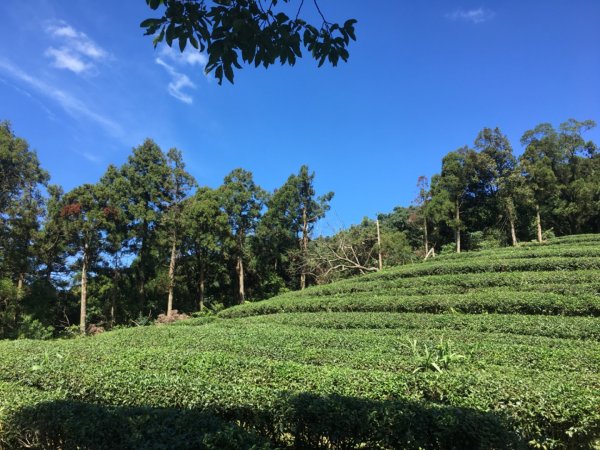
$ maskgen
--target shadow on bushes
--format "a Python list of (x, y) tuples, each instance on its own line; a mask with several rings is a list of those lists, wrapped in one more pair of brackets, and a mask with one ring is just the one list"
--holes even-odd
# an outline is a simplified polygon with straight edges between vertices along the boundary
[(132, 449), (168, 450), (173, 449), (222, 449), (226, 450), (249, 449), (266, 449), (271, 448), (265, 439), (234, 424), (225, 421), (205, 411), (168, 408), (136, 407), (120, 407), (89, 404), (69, 400), (46, 402), (22, 409), (7, 419), (4, 429), (0, 431), (0, 449), (14, 449), (21, 448), (74, 450), (79, 449), (109, 450)]
[(524, 446), (513, 431), (497, 415), (468, 409), (392, 400), (383, 402), (334, 395), (324, 396), (303, 393), (281, 396), (268, 409), (260, 410), (234, 407), (217, 413), (213, 410), (104, 406), (71, 401), (57, 401), (38, 404), (21, 410), (9, 418), (0, 438), (10, 448), (79, 449), (237, 449), (288, 448), (379, 449), (428, 448), (459, 449), (520, 448)]

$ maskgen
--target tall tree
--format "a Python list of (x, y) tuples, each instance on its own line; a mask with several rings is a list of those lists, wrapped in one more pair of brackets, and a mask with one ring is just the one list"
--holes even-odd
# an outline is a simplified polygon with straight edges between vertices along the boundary
[(133, 153), (121, 170), (125, 181), (122, 186), (125, 203), (125, 211), (127, 215), (131, 249), (137, 257), (134, 265), (137, 275), (138, 296), (140, 308), (145, 309), (147, 300), (146, 284), (154, 272), (151, 262), (151, 250), (156, 240), (156, 230), (160, 223), (162, 215), (167, 207), (170, 193), (169, 188), (171, 181), (171, 171), (167, 163), (167, 158), (156, 143), (148, 138), (143, 144), (133, 149)]
[(167, 154), (167, 158), (170, 171), (170, 179), (166, 209), (166, 213), (164, 216), (164, 222), (167, 228), (168, 238), (170, 245), (170, 258), (168, 276), (168, 293), (167, 316), (171, 315), (173, 307), (176, 262), (178, 250), (177, 246), (181, 240), (180, 236), (183, 224), (183, 216), (182, 205), (184, 200), (188, 195), (190, 191), (196, 184), (194, 178), (186, 171), (181, 152), (173, 147)]
[(239, 168), (234, 170), (224, 178), (224, 183), (220, 188), (221, 200), (224, 211), (227, 215), (231, 232), (235, 241), (235, 269), (237, 277), (237, 301), (239, 305), (245, 302), (244, 263), (246, 237), (255, 230), (267, 196), (265, 191), (255, 184), (251, 172)]
[(520, 175), (517, 170), (517, 161), (513, 153), (512, 147), (507, 137), (499, 129), (483, 128), (475, 139), (474, 148), (480, 152), (479, 158), (483, 160), (478, 166), (480, 170), (478, 175), (483, 187), (483, 195), (490, 197), (491, 201), (486, 207), (497, 209), (498, 216), (503, 215), (507, 218), (509, 224), (512, 246), (517, 245), (516, 229), (515, 225), (517, 219), (515, 201), (519, 184)]
[(71, 254), (78, 257), (78, 264), (80, 268), (81, 280), (80, 307), (80, 332), (85, 335), (87, 327), (87, 309), (88, 275), (100, 256), (102, 249), (102, 232), (107, 212), (103, 207), (99, 198), (99, 193), (95, 185), (86, 184), (69, 191), (63, 198), (64, 205), (60, 213), (63, 220), (64, 234), (66, 242), (71, 250)]
[(531, 192), (532, 203), (535, 209), (536, 234), (538, 242), (542, 242), (542, 228), (541, 211), (545, 206), (549, 210), (553, 201), (558, 198), (559, 188), (556, 172), (560, 163), (560, 149), (558, 143), (558, 135), (550, 124), (545, 123), (539, 125), (535, 128), (524, 133), (521, 142), (525, 147), (525, 152), (521, 155), (520, 160), (527, 189)]
[[(310, 174), (307, 166), (303, 164), (297, 177), (298, 192), (299, 198), (299, 209), (301, 213), (301, 249), (303, 261), (307, 258), (308, 252), (308, 243), (314, 229), (316, 222), (323, 217), (330, 207), (329, 203), (334, 196), (334, 192), (329, 192), (315, 199), (314, 179), (315, 175), (314, 171)], [(303, 267), (300, 276), (300, 289), (306, 288), (306, 271)]]
[(431, 198), (431, 191), (428, 179), (424, 176), (419, 176), (417, 183), (417, 187), (419, 190), (417, 196), (413, 202), (417, 209), (417, 213), (414, 219), (416, 220), (420, 219), (422, 225), (423, 235), (424, 253), (426, 257), (429, 253), (428, 219), (429, 213), (428, 209)]
[(55, 185), (48, 185), (48, 197), (46, 204), (43, 226), (36, 239), (34, 251), (39, 264), (38, 271), (47, 284), (51, 284), (52, 280), (52, 274), (58, 272), (65, 272), (66, 246), (63, 233), (64, 229), (62, 221), (61, 212), (64, 205), (62, 200), (64, 193), (62, 187)]
[(583, 134), (596, 126), (595, 122), (591, 120), (580, 121), (570, 119), (559, 125), (558, 141), (562, 162), (558, 175), (561, 201), (556, 211), (561, 220), (566, 226), (564, 231), (571, 234), (580, 233), (590, 216), (589, 210), (586, 206), (593, 201), (595, 188), (600, 182), (596, 177), (590, 177), (593, 164), (590, 164), (590, 160), (596, 154), (597, 148), (596, 144), (590, 140), (586, 141)]
[[(305, 266), (308, 250), (308, 245), (314, 231), (315, 224), (322, 219), (330, 208), (329, 204), (334, 195), (333, 191), (317, 197), (314, 185), (315, 172), (311, 173), (306, 165), (302, 165), (298, 173), (290, 175), (284, 184), (274, 192), (267, 203), (268, 209), (261, 221), (258, 232), (259, 238), (266, 243), (263, 249), (268, 255), (269, 262), (274, 265), (274, 269), (287, 277), (289, 275), (298, 276), (293, 273), (299, 271), (299, 279), (288, 287), (300, 286), (303, 290), (307, 283), (307, 274)], [(300, 259), (294, 263), (293, 259)], [(273, 268), (268, 266), (267, 270)]]
[(185, 248), (195, 266), (198, 296), (197, 303), (199, 312), (204, 309), (206, 293), (206, 282), (212, 271), (216, 271), (219, 264), (223, 259), (229, 233), (229, 228), (228, 216), (222, 211), (218, 191), (205, 187), (200, 187), (194, 195), (185, 202), (183, 209), (183, 216), (185, 231), (183, 235)]
[(464, 202), (470, 194), (469, 187), (477, 181), (477, 154), (466, 146), (449, 153), (442, 159), (442, 169), (440, 177), (436, 179), (436, 183), (433, 187), (433, 196), (441, 211), (453, 210), (453, 219), (445, 218), (454, 230), (455, 234), (456, 252), (461, 253), (461, 232), (463, 228), (463, 223), (461, 219), (461, 209)]
[(257, 264), (264, 280), (268, 279), (270, 285), (276, 286), (269, 294), (276, 295), (283, 285), (291, 289), (297, 289), (299, 285), (296, 268), (294, 262), (298, 258), (299, 248), (298, 241), (301, 225), (299, 214), (300, 199), (298, 190), (297, 175), (293, 173), (282, 186), (275, 190), (266, 203), (267, 210), (259, 222), (256, 233), (256, 237), (252, 242), (257, 259)]
[(15, 136), (9, 123), (5, 121), (0, 123), (0, 277), (9, 277), (16, 285), (17, 299), (23, 298), (25, 278), (32, 271), (34, 242), (40, 224), (39, 220), (43, 213), (44, 203), (40, 188), (48, 184), (49, 174), (41, 168), (36, 153), (30, 149), (28, 143), (23, 139)]
[(128, 182), (116, 166), (110, 164), (97, 186), (100, 197), (104, 206), (105, 218), (104, 252), (108, 263), (106, 268), (112, 273), (108, 275), (111, 279), (109, 318), (109, 322), (112, 327), (116, 323), (119, 293), (119, 284), (121, 280), (124, 254), (127, 248), (128, 240), (127, 219), (125, 214), (128, 197), (127, 190)]

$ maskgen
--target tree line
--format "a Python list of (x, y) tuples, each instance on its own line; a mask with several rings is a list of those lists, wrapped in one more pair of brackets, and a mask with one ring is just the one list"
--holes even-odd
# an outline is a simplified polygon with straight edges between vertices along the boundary
[(396, 207), (392, 212), (378, 215), (376, 219), (365, 218), (361, 223), (330, 236), (319, 236), (310, 243), (307, 265), (317, 281), (322, 282), (378, 270), (380, 266), (396, 265), (442, 252), (457, 252), (518, 244), (519, 241), (541, 241), (550, 236), (600, 232), (600, 155), (594, 142), (585, 139), (585, 133), (596, 126), (592, 120), (580, 121), (570, 119), (556, 128), (545, 122), (522, 134), (523, 153), (517, 158), (506, 135), (498, 128), (484, 128), (477, 135), (472, 146), (464, 146), (443, 156), (440, 172), (429, 179), (424, 176), (418, 177), (416, 198), (409, 207)]
[(134, 149), (122, 167), (110, 165), (97, 183), (81, 185), (67, 192), (53, 184), (25, 140), (15, 136), (8, 122), (0, 123), (0, 337), (50, 335), (53, 329), (88, 331), (90, 325), (108, 327), (147, 323), (162, 312), (169, 318), (176, 309), (188, 312), (225, 307), (349, 276), (371, 272), (438, 253), (516, 244), (524, 240), (544, 240), (544, 236), (600, 232), (600, 159), (596, 145), (583, 135), (596, 124), (590, 120), (580, 122), (572, 119), (555, 128), (546, 123), (524, 133), (521, 142), (525, 151), (517, 158), (507, 137), (498, 129), (483, 128), (472, 144), (446, 154), (440, 172), (429, 179), (418, 177), (418, 195), (412, 205), (398, 208), (329, 235), (314, 236), (315, 226), (328, 212), (334, 192), (317, 195), (314, 185), (315, 174), (304, 165), (271, 194), (256, 184), (250, 171), (235, 168), (216, 189), (200, 185), (186, 170), (180, 150), (172, 149), (165, 153), (150, 138)]
[(9, 124), (5, 122), (0, 126), (2, 161), (2, 194), (0, 208), (0, 277), (2, 281), (0, 296), (0, 336), (18, 336), (22, 318), (32, 316), (41, 324), (69, 326), (76, 323), (84, 334), (91, 323), (107, 326), (145, 322), (163, 311), (169, 317), (174, 310), (201, 311), (209, 306), (242, 304), (246, 298), (263, 299), (289, 289), (302, 289), (311, 282), (300, 260), (304, 258), (317, 221), (325, 215), (334, 193), (316, 196), (313, 173), (304, 165), (273, 193), (269, 193), (256, 184), (251, 172), (238, 168), (229, 173), (217, 189), (199, 185), (186, 170), (181, 152), (174, 148), (165, 153), (150, 138), (134, 149), (122, 167), (110, 165), (97, 183), (81, 185), (65, 193), (60, 186), (48, 184), (49, 178), (25, 140), (15, 136)]

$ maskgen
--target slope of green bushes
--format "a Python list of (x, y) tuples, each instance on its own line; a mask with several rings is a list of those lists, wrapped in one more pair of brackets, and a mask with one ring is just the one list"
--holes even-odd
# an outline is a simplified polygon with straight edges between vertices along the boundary
[(89, 338), (53, 341), (20, 340), (0, 343), (0, 448), (483, 448), (595, 448), (600, 442), (600, 236), (590, 235), (557, 239), (546, 245), (463, 254), (411, 265), (226, 310), (215, 317), (192, 319), (173, 325), (120, 330)]

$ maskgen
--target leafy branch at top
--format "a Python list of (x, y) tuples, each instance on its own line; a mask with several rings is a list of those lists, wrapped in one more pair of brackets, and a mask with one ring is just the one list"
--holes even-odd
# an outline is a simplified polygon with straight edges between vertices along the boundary
[[(262, 0), (215, 0), (211, 2), (204, 0), (145, 0), (149, 7), (155, 11), (164, 6), (164, 12), (161, 18), (148, 18), (139, 25), (146, 30), (145, 35), (154, 36), (153, 42), (155, 47), (163, 41), (171, 47), (175, 42), (182, 52), (189, 42), (196, 50), (206, 51), (209, 59), (204, 72), (213, 72), (221, 85), (224, 77), (233, 84), (234, 69), (241, 69), (240, 58), (242, 62), (267, 68), (278, 60), (282, 64), (294, 65), (297, 58), (302, 57), (301, 46), (305, 47), (321, 67), (327, 60), (333, 66), (337, 65), (340, 59), (346, 62), (349, 57), (348, 47), (351, 40), (355, 40), (355, 19), (346, 20), (343, 25), (327, 22), (316, 0), (315, 4), (322, 20), (320, 28), (312, 25), (299, 17), (303, 5), (302, 1), (294, 18), (290, 18), (284, 12), (275, 10), (279, 0), (271, 0), (268, 8), (263, 7)], [(288, 3), (292, 0), (280, 0), (280, 3)]]

